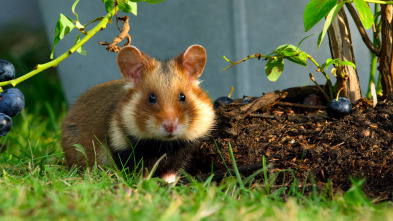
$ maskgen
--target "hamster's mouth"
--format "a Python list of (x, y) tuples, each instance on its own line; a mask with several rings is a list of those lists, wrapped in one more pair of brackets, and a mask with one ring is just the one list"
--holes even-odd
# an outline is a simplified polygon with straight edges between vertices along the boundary
[(178, 139), (180, 139), (178, 138), (180, 137), (175, 134), (168, 134), (166, 135), (161, 138), (162, 140), (171, 141)]

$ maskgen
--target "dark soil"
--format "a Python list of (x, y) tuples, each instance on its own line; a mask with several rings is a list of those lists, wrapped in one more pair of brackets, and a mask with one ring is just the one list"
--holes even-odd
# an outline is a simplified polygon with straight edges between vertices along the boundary
[[(393, 126), (393, 96), (381, 101), (373, 108), (370, 101), (363, 99), (353, 106), (352, 113), (343, 119), (334, 119), (327, 116), (324, 106), (326, 102), (316, 88), (312, 87), (288, 89), (285, 99), (283, 92), (269, 93), (255, 101), (259, 105), (250, 109), (251, 104), (243, 104), (241, 99), (234, 104), (228, 105), (217, 110), (218, 124), (213, 134), (213, 139), (207, 141), (203, 144), (193, 160), (190, 172), (194, 175), (211, 173), (212, 165), (216, 175), (221, 171), (227, 171), (224, 162), (232, 169), (228, 145), (230, 143), (233, 150), (236, 162), (242, 174), (246, 176), (262, 167), (262, 157), (265, 156), (267, 166), (270, 175), (283, 171), (293, 172), (280, 172), (274, 185), (278, 187), (292, 184), (295, 178), (299, 183), (299, 187), (310, 184), (312, 177), (319, 188), (323, 188), (330, 182), (334, 192), (347, 191), (351, 186), (351, 177), (358, 180), (365, 179), (362, 188), (366, 195), (374, 199), (387, 200), (392, 198), (393, 188), (393, 138), (392, 134)], [(312, 98), (308, 106), (303, 106), (302, 101), (310, 94), (318, 95)], [(218, 146), (222, 156), (217, 151)], [(261, 174), (259, 181), (263, 178)]]

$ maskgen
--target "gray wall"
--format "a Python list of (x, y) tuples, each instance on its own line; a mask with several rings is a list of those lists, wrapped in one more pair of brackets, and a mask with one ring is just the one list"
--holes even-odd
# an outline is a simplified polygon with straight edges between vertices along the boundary
[(24, 0), (6, 1), (1, 1), (0, 14), (0, 29), (9, 25), (22, 24), (37, 27), (42, 25), (42, 21), (38, 5), (36, 0)]
[[(315, 72), (315, 67), (309, 61), (309, 67), (305, 68), (286, 61), (284, 72), (280, 79), (276, 82), (267, 81), (264, 71), (265, 61), (250, 60), (226, 71), (220, 71), (229, 64), (223, 60), (222, 55), (226, 55), (230, 60), (237, 60), (254, 53), (270, 53), (279, 45), (290, 43), (296, 45), (303, 38), (311, 34), (316, 34), (302, 44), (301, 49), (314, 56), (316, 60), (322, 63), (330, 56), (327, 45), (327, 38), (317, 52), (316, 47), (316, 40), (323, 23), (304, 34), (302, 15), (305, 7), (309, 0), (277, 0), (273, 1), (265, 0), (169, 0), (159, 5), (138, 4), (138, 16), (129, 15), (131, 27), (132, 44), (151, 56), (159, 58), (170, 58), (185, 50), (190, 44), (201, 44), (207, 49), (208, 61), (203, 77), (202, 86), (207, 89), (213, 98), (220, 96), (227, 95), (232, 85), (236, 88), (233, 96), (238, 97), (245, 95), (258, 96), (265, 92), (292, 87), (312, 84), (307, 74), (312, 72), (320, 84), (325, 82), (320, 73)], [(115, 62), (116, 54), (107, 52), (96, 42), (101, 41), (110, 41), (118, 32), (114, 25), (108, 25), (107, 29), (94, 36), (86, 45), (88, 56), (83, 56), (76, 54), (69, 57), (58, 66), (67, 99), (70, 103), (88, 88), (99, 83), (121, 77)], [(73, 18), (71, 11), (72, 0), (37, 0), (42, 12), (44, 24), (47, 28), (49, 39), (54, 39), (54, 29), (60, 12)], [(366, 91), (369, 68), (369, 54), (355, 28), (351, 28), (363, 95)], [(81, 0), (77, 7), (82, 24), (94, 18), (105, 14), (105, 10), (101, 1)], [(55, 55), (59, 55), (68, 49), (73, 43), (76, 33), (66, 38), (58, 44)], [(30, 9), (36, 10), (35, 6)]]

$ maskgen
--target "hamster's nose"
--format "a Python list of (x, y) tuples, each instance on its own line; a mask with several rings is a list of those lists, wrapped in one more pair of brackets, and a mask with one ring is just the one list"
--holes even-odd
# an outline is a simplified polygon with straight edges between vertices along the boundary
[(164, 128), (166, 132), (171, 133), (175, 133), (173, 132), (177, 129), (178, 125), (178, 118), (172, 119), (174, 118), (166, 120), (163, 123), (163, 128)]

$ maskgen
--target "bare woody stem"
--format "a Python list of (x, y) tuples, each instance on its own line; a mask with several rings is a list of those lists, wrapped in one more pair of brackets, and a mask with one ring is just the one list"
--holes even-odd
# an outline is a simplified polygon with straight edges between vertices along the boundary
[(317, 87), (322, 93), (325, 97), (325, 99), (329, 102), (330, 102), (332, 98), (331, 98), (326, 94), (325, 89), (324, 91), (321, 87), (316, 81), (312, 73), (309, 74), (311, 80), (312, 80)]
[(371, 52), (378, 56), (380, 55), (380, 49), (375, 46), (372, 42), (368, 36), (362, 23), (355, 9), (352, 4), (348, 3), (345, 3), (345, 4), (353, 19), (358, 29), (363, 41), (367, 47), (368, 47)]
[(116, 53), (119, 52), (121, 48), (118, 46), (116, 45), (125, 39), (126, 37), (127, 41), (123, 46), (123, 47), (131, 44), (131, 37), (129, 33), (128, 33), (130, 29), (128, 16), (123, 16), (125, 17), (119, 17), (121, 18), (116, 17), (116, 24), (118, 27), (118, 23), (117, 25), (118, 20), (122, 21), (124, 23), (119, 35), (115, 37), (112, 41), (112, 43), (104, 42), (99, 42), (99, 44), (104, 45), (106, 45), (106, 49), (109, 53), (109, 51), (116, 52)]
[(269, 56), (258, 53), (252, 55), (250, 55), (240, 60), (235, 62), (231, 61), (224, 56), (222, 57), (228, 62), (232, 64), (227, 67), (221, 70), (224, 71), (238, 64), (247, 61), (245, 60), (253, 59), (258, 58), (256, 59), (261, 59), (262, 57), (267, 59), (272, 60), (276, 59), (276, 57)]
[(99, 31), (106, 28), (107, 23), (108, 23), (116, 12), (116, 8), (113, 8), (107, 15), (102, 18), (102, 19), (96, 26), (86, 33), (86, 36), (84, 37), (76, 44), (67, 51), (55, 59), (51, 61), (44, 64), (40, 64), (35, 67), (35, 69), (29, 72), (18, 78), (12, 80), (1, 82), (0, 83), (0, 87), (8, 85), (16, 86), (18, 84), (24, 81), (49, 68), (53, 68), (55, 67), (62, 61), (66, 58), (73, 53), (85, 43), (93, 36)]

